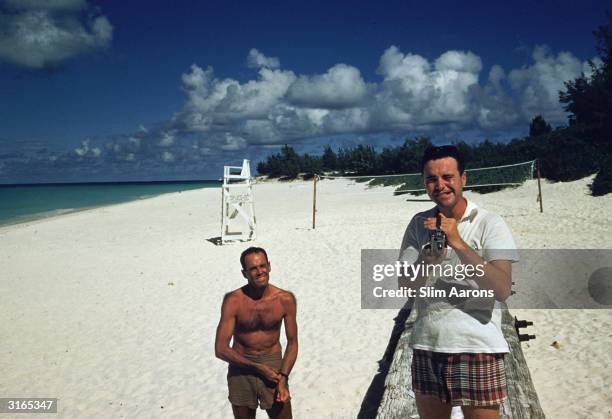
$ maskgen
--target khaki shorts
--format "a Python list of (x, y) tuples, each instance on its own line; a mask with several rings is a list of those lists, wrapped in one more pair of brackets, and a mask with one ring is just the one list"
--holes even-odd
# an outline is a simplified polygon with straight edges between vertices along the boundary
[[(271, 408), (275, 402), (276, 384), (267, 380), (260, 375), (250, 370), (235, 366), (230, 364), (227, 375), (229, 394), (228, 398), (231, 404), (237, 406), (247, 406), (252, 409), (256, 409), (258, 405), (263, 409), (267, 410)], [(280, 352), (261, 356), (256, 356), (242, 355), (251, 361), (267, 365), (279, 371), (282, 363), (282, 354)]]

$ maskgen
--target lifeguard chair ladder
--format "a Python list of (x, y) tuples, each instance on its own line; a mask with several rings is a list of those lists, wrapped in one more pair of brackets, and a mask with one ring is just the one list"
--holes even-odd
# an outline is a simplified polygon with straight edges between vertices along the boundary
[(237, 166), (224, 166), (224, 173), (222, 189), (222, 227), (221, 242), (224, 244), (233, 241), (243, 241), (254, 240), (256, 236), (256, 221), (254, 211), (254, 204), (252, 190), (252, 185), (249, 160), (244, 159), (241, 167)]

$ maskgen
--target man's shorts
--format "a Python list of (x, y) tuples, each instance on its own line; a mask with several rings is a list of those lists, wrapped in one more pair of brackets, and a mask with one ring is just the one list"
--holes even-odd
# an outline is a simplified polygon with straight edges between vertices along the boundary
[(414, 349), (411, 369), (413, 390), (419, 394), (437, 396), (442, 402), (456, 406), (491, 406), (500, 405), (506, 396), (506, 382), (503, 361), (504, 354), (472, 353), (439, 353)]
[[(263, 409), (267, 410), (271, 408), (275, 401), (276, 384), (267, 380), (262, 376), (249, 369), (246, 369), (230, 364), (227, 377), (229, 392), (229, 400), (232, 405), (239, 406), (247, 406), (252, 409), (256, 409), (258, 405)], [(279, 371), (282, 363), (282, 354), (280, 352), (256, 357), (247, 355), (242, 355), (249, 360), (267, 365)]]

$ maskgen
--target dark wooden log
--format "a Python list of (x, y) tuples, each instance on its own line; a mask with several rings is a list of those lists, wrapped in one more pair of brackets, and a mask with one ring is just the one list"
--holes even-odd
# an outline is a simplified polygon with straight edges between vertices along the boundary
[(408, 341), (416, 316), (414, 310), (405, 322), (404, 327), (391, 358), (385, 383), (385, 388), (381, 402), (378, 409), (377, 418), (386, 419), (418, 417), (414, 395), (411, 386), (411, 376), (410, 367), (412, 360), (412, 350), (408, 346)]
[[(523, 354), (515, 327), (514, 319), (510, 314), (506, 306), (502, 311), (502, 330), (505, 338), (510, 348), (510, 353), (504, 357), (504, 362), (507, 384), (507, 397), (500, 409), (500, 419), (544, 419), (545, 415), (542, 410)], [(383, 395), (377, 413), (377, 418), (384, 419), (419, 418), (411, 386), (411, 376), (410, 367), (412, 360), (412, 352), (407, 343), (417, 314), (413, 311), (406, 321), (390, 362)]]
[(506, 307), (502, 312), (502, 330), (505, 338), (510, 348), (510, 352), (504, 358), (504, 365), (506, 374), (507, 392), (507, 397), (500, 410), (500, 418), (505, 419), (521, 419), (525, 418), (542, 419), (546, 417), (539, 403), (538, 397), (530, 375), (528, 367), (524, 357), (515, 327), (515, 320)]

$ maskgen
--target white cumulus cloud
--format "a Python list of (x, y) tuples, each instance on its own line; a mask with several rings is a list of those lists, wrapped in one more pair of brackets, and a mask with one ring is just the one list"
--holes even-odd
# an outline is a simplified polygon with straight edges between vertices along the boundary
[(168, 151), (164, 151), (161, 155), (162, 160), (165, 162), (174, 162), (175, 158), (174, 154)]
[(424, 57), (411, 53), (403, 54), (397, 47), (393, 46), (385, 51), (380, 60), (378, 72), (384, 79), (377, 97), (376, 119), (381, 126), (388, 125), (402, 127), (409, 129), (425, 128), (432, 124), (457, 123), (467, 123), (473, 116), (471, 105), (470, 87), (478, 84), (478, 77), (482, 67), (480, 58), (471, 52), (449, 51), (441, 55), (433, 65)]
[(158, 144), (163, 147), (168, 147), (174, 144), (175, 140), (175, 137), (173, 133), (169, 132), (162, 132)]
[(247, 58), (247, 64), (249, 68), (262, 68), (262, 67), (274, 69), (280, 67), (280, 60), (276, 57), (268, 57), (256, 49), (254, 48), (249, 51)]
[(264, 68), (259, 69), (259, 79), (241, 83), (233, 79), (218, 79), (214, 77), (213, 69), (209, 67), (205, 70), (194, 64), (188, 73), (182, 74), (183, 90), (187, 96), (187, 100), (182, 111), (175, 115), (172, 121), (172, 125), (175, 129), (195, 133), (235, 131), (240, 136), (238, 131), (249, 121), (256, 121), (268, 119), (274, 112), (274, 108), (282, 102), (288, 88), (295, 79), (294, 72)]
[(456, 51), (448, 51), (442, 54), (435, 62), (435, 69), (442, 72), (445, 71), (451, 71), (473, 73), (478, 74), (482, 69), (482, 63), (480, 58), (471, 52), (466, 52)]
[(328, 70), (325, 74), (312, 76), (300, 76), (289, 88), (287, 95), (288, 103), (298, 106), (314, 108), (340, 109), (358, 106), (365, 99), (367, 92), (367, 87), (365, 82), (362, 78), (359, 70), (352, 66), (344, 64), (337, 64)]
[(340, 62), (321, 74), (300, 75), (278, 66), (253, 48), (246, 59), (258, 68), (257, 77), (246, 81), (217, 77), (212, 68), (194, 64), (181, 76), (182, 88), (186, 97), (183, 108), (158, 129), (141, 129), (126, 138), (122, 147), (115, 152), (116, 157), (128, 160), (148, 156), (177, 164), (192, 159), (194, 155), (220, 155), (224, 153), (243, 153), (251, 146), (266, 147), (292, 143), (304, 139), (347, 134), (400, 133), (407, 135), (447, 135), (479, 129), (489, 132), (524, 129), (535, 115), (542, 114), (553, 124), (564, 123), (566, 116), (558, 101), (558, 91), (564, 87), (563, 82), (578, 77), (582, 71), (590, 72), (590, 67), (567, 51), (555, 55), (541, 46), (534, 50), (531, 63), (520, 68), (505, 69), (499, 65), (484, 68), (480, 57), (473, 52), (452, 50), (432, 59), (391, 46), (381, 54), (377, 72), (379, 80), (365, 82), (358, 68)]
[(246, 148), (247, 144), (245, 139), (238, 136), (235, 136), (230, 133), (225, 133), (221, 147), (222, 150), (229, 151), (233, 151), (240, 150)]
[(532, 56), (534, 64), (510, 71), (508, 77), (511, 87), (518, 100), (519, 110), (526, 119), (541, 113), (547, 120), (558, 122), (565, 121), (565, 114), (559, 101), (559, 91), (564, 89), (564, 81), (571, 80), (579, 76), (582, 72), (586, 74), (590, 73), (590, 67), (587, 62), (582, 62), (569, 52), (560, 52), (555, 56), (546, 46), (539, 46), (534, 49)]
[(84, 1), (68, 0), (43, 1), (29, 0), (21, 2), (13, 1), (4, 1), (12, 10), (8, 13), (0, 13), (0, 59), (21, 66), (37, 69), (56, 66), (74, 56), (109, 46), (112, 39), (113, 27), (105, 16), (89, 13), (89, 17), (82, 19), (80, 15), (80, 10), (87, 6)]
[(91, 146), (91, 142), (90, 139), (86, 139), (81, 142), (80, 147), (75, 148), (74, 151), (75, 154), (80, 157), (100, 157), (102, 152), (100, 148)]

